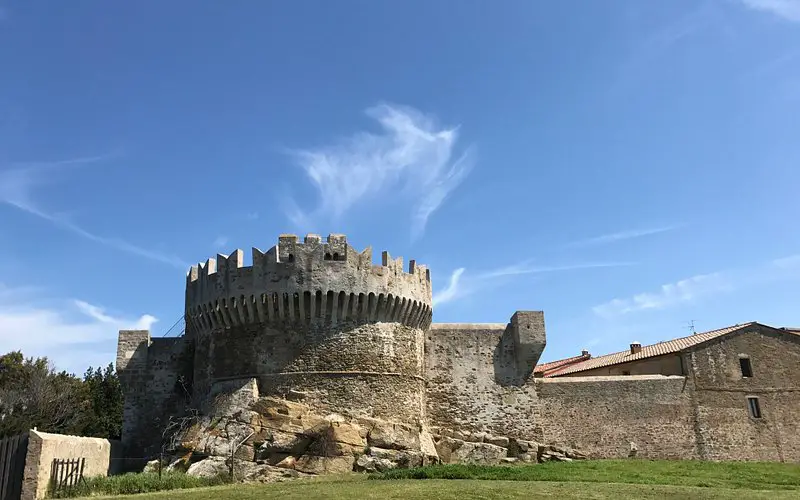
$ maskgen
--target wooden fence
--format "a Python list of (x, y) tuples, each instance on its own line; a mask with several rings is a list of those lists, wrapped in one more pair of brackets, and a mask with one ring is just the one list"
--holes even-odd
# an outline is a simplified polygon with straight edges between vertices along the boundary
[(20, 499), (24, 473), (25, 463), (29, 439), (29, 433), (23, 433), (18, 435), (0, 440), (0, 500), (16, 500)]
[(72, 459), (54, 459), (52, 463), (51, 480), (51, 486), (52, 492), (56, 492), (74, 487), (83, 479), (83, 475), (86, 458), (74, 458)]

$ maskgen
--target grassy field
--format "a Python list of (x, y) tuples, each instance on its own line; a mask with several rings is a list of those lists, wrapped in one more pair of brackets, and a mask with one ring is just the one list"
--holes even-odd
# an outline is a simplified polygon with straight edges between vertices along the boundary
[(624, 460), (620, 461), (594, 461), (544, 464), (528, 466), (489, 467), (453, 465), (394, 471), (381, 475), (368, 476), (354, 474), (349, 476), (327, 477), (264, 485), (230, 485), (150, 493), (136, 496), (135, 500), (224, 500), (233, 499), (252, 500), (270, 498), (308, 500), (328, 498), (393, 499), (431, 499), (448, 500), (553, 497), (569, 499), (685, 499), (692, 498), (713, 499), (730, 498), (765, 499), (800, 498), (800, 466), (783, 464)]

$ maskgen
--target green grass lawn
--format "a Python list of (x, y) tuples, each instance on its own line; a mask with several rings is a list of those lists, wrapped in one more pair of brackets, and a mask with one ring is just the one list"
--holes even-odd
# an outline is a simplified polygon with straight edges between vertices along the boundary
[(308, 500), (328, 498), (389, 499), (433, 499), (448, 500), (553, 497), (569, 499), (685, 499), (689, 498), (716, 499), (720, 498), (765, 499), (800, 498), (800, 466), (769, 463), (719, 463), (688, 461), (614, 460), (493, 467), (451, 465), (392, 471), (386, 474), (369, 476), (356, 474), (336, 477), (324, 477), (263, 485), (229, 485), (148, 493), (136, 496), (135, 500), (222, 500), (235, 499), (250, 500), (270, 498)]

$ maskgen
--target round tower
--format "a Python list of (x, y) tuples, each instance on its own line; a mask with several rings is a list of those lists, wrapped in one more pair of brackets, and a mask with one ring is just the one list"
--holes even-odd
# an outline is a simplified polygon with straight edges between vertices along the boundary
[(331, 234), (324, 244), (319, 235), (308, 235), (302, 244), (295, 235), (280, 235), (278, 244), (266, 252), (253, 248), (252, 266), (243, 266), (243, 252), (239, 250), (192, 267), (187, 278), (186, 298), (187, 336), (195, 342), (193, 391), (197, 401), (205, 400), (216, 383), (253, 378), (257, 380), (260, 395), (299, 397), (320, 411), (407, 421), (417, 420), (424, 412), (424, 380), (423, 375), (424, 331), (431, 322), (431, 287), (429, 270), (411, 260), (406, 271), (401, 258), (393, 259), (383, 251), (381, 265), (373, 265), (371, 247), (360, 253), (346, 243), (346, 236)]

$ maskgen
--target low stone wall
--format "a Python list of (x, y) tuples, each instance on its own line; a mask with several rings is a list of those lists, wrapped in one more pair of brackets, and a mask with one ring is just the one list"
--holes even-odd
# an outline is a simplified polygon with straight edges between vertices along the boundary
[(545, 443), (561, 443), (580, 449), (592, 458), (620, 458), (631, 457), (669, 459), (684, 459), (695, 458), (694, 412), (691, 397), (691, 390), (683, 376), (640, 375), (630, 376), (579, 377), (544, 379), (536, 380)]
[(112, 468), (112, 458), (116, 458), (116, 453), (119, 448), (118, 443), (104, 439), (53, 434), (31, 430), (29, 436), (29, 441), (24, 472), (21, 500), (35, 500), (45, 498), (50, 484), (53, 460), (62, 459), (85, 458), (84, 477), (107, 476)]

